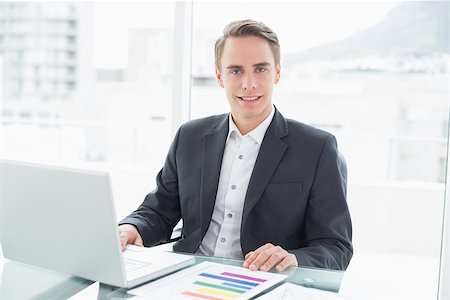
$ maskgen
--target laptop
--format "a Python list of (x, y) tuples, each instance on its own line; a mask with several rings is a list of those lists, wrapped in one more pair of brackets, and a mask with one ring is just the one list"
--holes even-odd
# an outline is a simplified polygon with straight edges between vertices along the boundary
[(0, 239), (4, 257), (13, 260), (62, 272), (119, 287), (130, 288), (185, 267), (194, 263), (195, 258), (192, 256), (130, 245), (122, 253), (118, 232), (109, 173), (73, 169), (19, 162), (0, 160)]

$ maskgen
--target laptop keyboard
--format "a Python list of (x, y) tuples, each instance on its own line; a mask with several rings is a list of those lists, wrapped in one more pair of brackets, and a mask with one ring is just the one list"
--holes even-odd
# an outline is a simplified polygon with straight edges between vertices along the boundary
[(146, 266), (150, 265), (150, 263), (145, 262), (132, 259), (128, 258), (123, 258), (125, 269), (126, 273), (127, 272), (133, 271)]

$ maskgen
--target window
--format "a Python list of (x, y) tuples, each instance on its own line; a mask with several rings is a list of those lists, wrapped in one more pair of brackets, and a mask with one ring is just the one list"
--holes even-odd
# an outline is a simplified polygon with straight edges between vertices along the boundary
[[(396, 284), (386, 284), (385, 289), (375, 291), (369, 287), (358, 287), (369, 296), (395, 296), (400, 291), (402, 297), (435, 297), (437, 288), (445, 182), (445, 169), (447, 157), (448, 103), (448, 2), (296, 2), (240, 2), (237, 10), (235, 3), (221, 2), (194, 2), (193, 21), (193, 55), (191, 117), (195, 118), (229, 111), (225, 93), (217, 84), (214, 75), (214, 44), (226, 24), (234, 20), (251, 18), (262, 21), (277, 33), (281, 46), (281, 79), (274, 91), (274, 103), (284, 116), (324, 129), (336, 135), (340, 150), (346, 159), (349, 173), (348, 184), (348, 201), (352, 216), (355, 254), (349, 267), (359, 270), (371, 278), (383, 277)], [(403, 278), (400, 283), (395, 276)]]
[[(175, 2), (77, 2), (57, 3), (35, 2), (0, 2), (2, 24), (0, 54), (3, 58), (5, 84), (0, 108), (6, 112), (1, 120), (2, 132), (1, 156), (12, 159), (101, 168), (111, 171), (116, 194), (116, 206), (120, 217), (126, 215), (141, 202), (146, 193), (153, 189), (155, 175), (162, 165), (172, 137), (171, 113), (173, 41)], [(27, 47), (21, 40), (42, 39), (46, 42)], [(107, 72), (124, 76), (96, 76)], [(25, 107), (28, 114), (22, 114)]]

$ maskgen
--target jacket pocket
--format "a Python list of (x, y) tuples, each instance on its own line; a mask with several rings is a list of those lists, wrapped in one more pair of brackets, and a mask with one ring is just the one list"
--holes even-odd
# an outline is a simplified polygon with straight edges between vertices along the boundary
[(267, 195), (278, 194), (298, 194), (302, 193), (303, 187), (302, 183), (300, 182), (281, 182), (279, 183), (269, 183), (266, 187), (265, 192)]

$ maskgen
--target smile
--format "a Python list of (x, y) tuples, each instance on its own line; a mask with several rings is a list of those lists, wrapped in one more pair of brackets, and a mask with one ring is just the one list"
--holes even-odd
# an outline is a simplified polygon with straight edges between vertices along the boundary
[(238, 98), (244, 101), (254, 101), (259, 99), (260, 97), (261, 99), (261, 96), (257, 96), (245, 97), (239, 97), (238, 95)]

